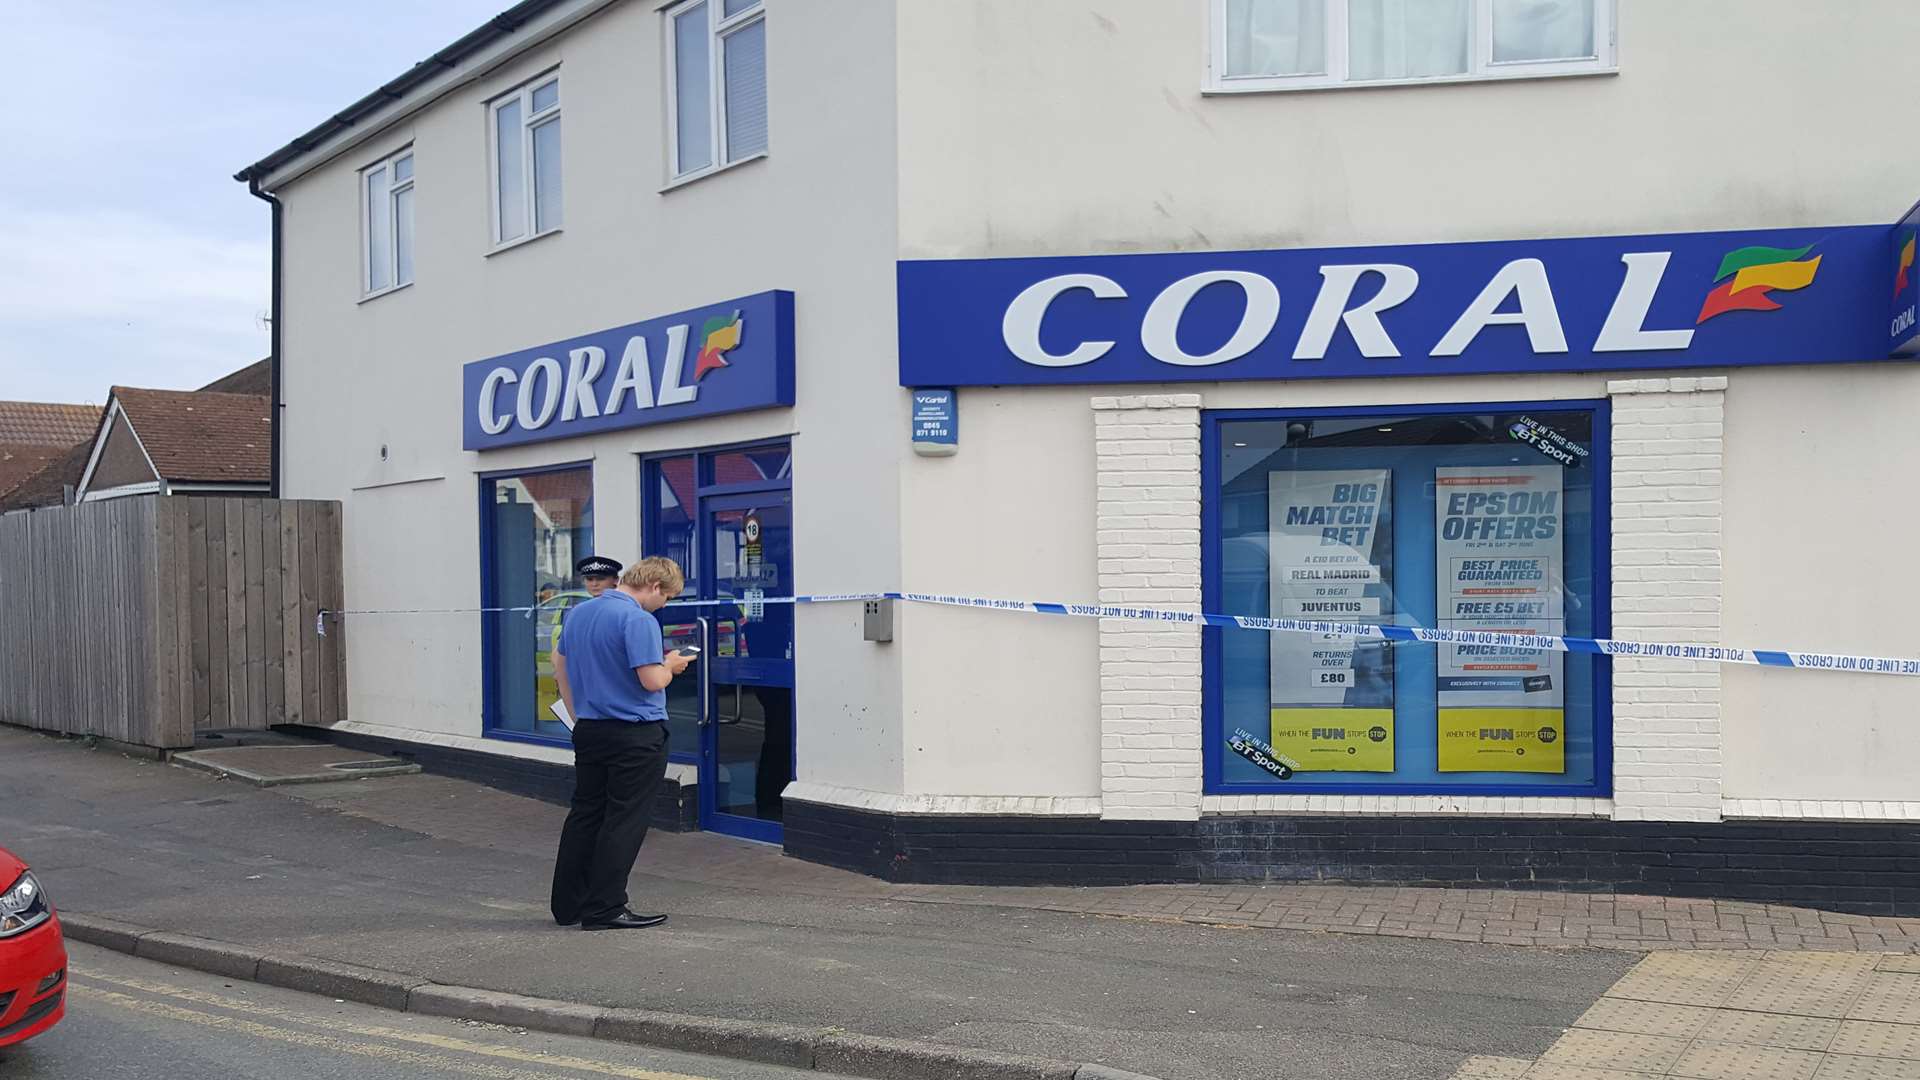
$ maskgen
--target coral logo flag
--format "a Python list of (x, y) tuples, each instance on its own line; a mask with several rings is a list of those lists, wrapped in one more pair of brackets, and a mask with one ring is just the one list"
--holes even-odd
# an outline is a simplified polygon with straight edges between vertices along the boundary
[(720, 316), (709, 319), (702, 325), (702, 341), (696, 361), (694, 376), (696, 383), (711, 370), (729, 366), (722, 354), (740, 345), (742, 330), (742, 317), (737, 309), (729, 316)]
[(1909, 284), (1909, 272), (1915, 263), (1916, 245), (1916, 234), (1910, 233), (1899, 253), (1894, 291), (1896, 296), (1906, 290)]
[(1782, 306), (1769, 295), (1773, 291), (1794, 291), (1813, 284), (1823, 256), (1805, 259), (1813, 244), (1796, 249), (1752, 246), (1737, 249), (1725, 255), (1714, 280), (1721, 283), (1706, 296), (1695, 325), (1729, 312), (1742, 310), (1771, 311)]

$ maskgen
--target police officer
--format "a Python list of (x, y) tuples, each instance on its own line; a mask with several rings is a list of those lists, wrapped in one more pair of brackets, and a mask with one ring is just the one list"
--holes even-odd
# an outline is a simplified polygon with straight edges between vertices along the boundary
[(579, 560), (576, 565), (576, 571), (590, 597), (598, 597), (609, 588), (614, 586), (623, 568), (621, 563), (610, 558), (596, 555), (590, 555)]
[[(590, 555), (577, 561), (575, 569), (591, 599), (597, 597), (616, 584), (622, 569), (622, 564), (610, 558), (596, 555)], [(555, 621), (549, 645), (549, 652), (558, 652), (562, 631), (569, 607), (561, 610)]]

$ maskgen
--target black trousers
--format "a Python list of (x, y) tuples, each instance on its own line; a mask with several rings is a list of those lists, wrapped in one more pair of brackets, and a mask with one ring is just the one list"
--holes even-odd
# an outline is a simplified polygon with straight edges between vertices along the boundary
[(665, 722), (633, 723), (614, 720), (580, 719), (572, 733), (576, 762), (575, 789), (560, 841), (552, 885), (551, 911), (557, 923), (600, 922), (618, 916), (628, 903), (627, 881), (647, 832), (668, 761), (668, 734)]

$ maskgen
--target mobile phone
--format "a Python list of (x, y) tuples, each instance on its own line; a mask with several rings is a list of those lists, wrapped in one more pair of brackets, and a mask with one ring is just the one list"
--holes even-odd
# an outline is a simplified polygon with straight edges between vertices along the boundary
[(676, 650), (676, 654), (690, 658), (695, 658), (701, 653), (701, 648), (696, 645), (688, 645), (680, 647)]

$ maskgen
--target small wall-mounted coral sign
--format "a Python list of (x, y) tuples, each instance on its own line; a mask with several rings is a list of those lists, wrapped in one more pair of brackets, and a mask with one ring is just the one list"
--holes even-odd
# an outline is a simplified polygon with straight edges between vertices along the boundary
[(915, 452), (924, 456), (947, 456), (957, 453), (957, 394), (950, 388), (930, 389), (922, 388), (912, 390), (912, 445)]

